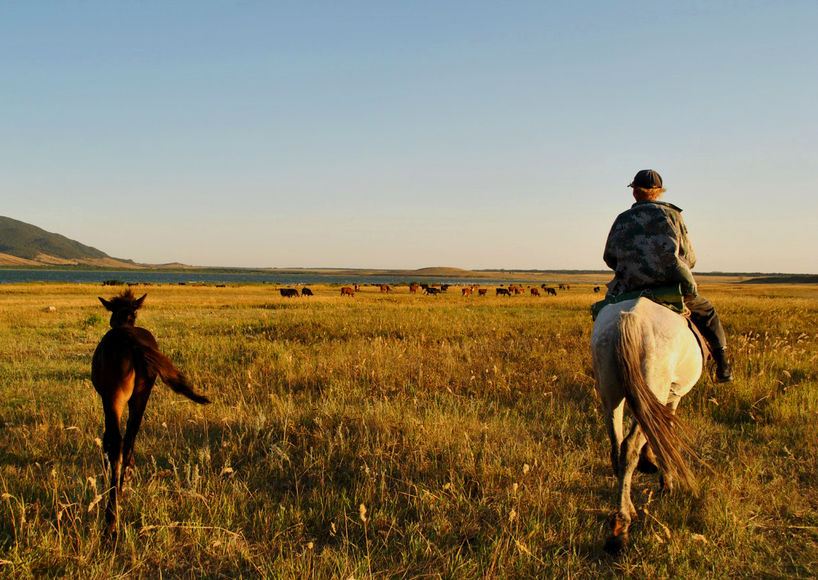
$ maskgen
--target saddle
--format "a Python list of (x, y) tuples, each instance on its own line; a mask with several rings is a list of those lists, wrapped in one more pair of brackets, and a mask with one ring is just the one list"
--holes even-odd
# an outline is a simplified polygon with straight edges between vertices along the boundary
[(596, 320), (599, 313), (605, 306), (642, 297), (647, 298), (681, 315), (689, 314), (689, 310), (685, 307), (684, 298), (680, 284), (660, 286), (641, 289), (625, 293), (612, 297), (607, 297), (603, 300), (595, 303), (591, 305), (591, 312), (593, 320)]
[(683, 317), (698, 343), (702, 353), (703, 360), (705, 364), (712, 356), (708, 343), (690, 318), (690, 312), (684, 304), (684, 297), (679, 284), (646, 288), (607, 298), (591, 305), (592, 320), (596, 320), (599, 313), (605, 306), (628, 300), (644, 297), (649, 299), (658, 304), (667, 308)]
[(690, 312), (688, 310), (687, 313), (683, 315), (689, 328), (692, 332), (697, 341), (702, 354), (703, 365), (706, 367), (709, 360), (713, 358), (712, 352), (708, 343), (700, 331), (692, 321), (689, 316)]

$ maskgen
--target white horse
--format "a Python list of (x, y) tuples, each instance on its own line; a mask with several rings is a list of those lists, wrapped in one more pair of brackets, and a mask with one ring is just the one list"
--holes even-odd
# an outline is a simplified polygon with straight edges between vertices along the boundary
[[(682, 450), (693, 452), (680, 436), (680, 426), (674, 414), (681, 398), (692, 389), (701, 375), (703, 362), (702, 353), (697, 340), (683, 317), (645, 297), (608, 305), (600, 311), (593, 328), (591, 347), (597, 389), (602, 401), (605, 422), (611, 443), (611, 463), (619, 481), (618, 510), (612, 521), (612, 535), (606, 543), (606, 550), (617, 552), (627, 546), (630, 522), (637, 514), (631, 500), (631, 480), (635, 468), (649, 467), (651, 459), (640, 464), (640, 452), (647, 456), (652, 450), (662, 473), (660, 482), (664, 490), (671, 490), (675, 479), (695, 492), (695, 481), (682, 456)], [(623, 439), (623, 414), (626, 401), (635, 420), (629, 434)]]

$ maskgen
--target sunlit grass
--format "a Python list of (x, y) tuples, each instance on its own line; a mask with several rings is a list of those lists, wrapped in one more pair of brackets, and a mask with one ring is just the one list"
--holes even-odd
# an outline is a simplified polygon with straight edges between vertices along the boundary
[(122, 531), (114, 544), (100, 537), (106, 480), (99, 442), (102, 433), (101, 406), (89, 380), (91, 354), (107, 327), (107, 316), (96, 298), (117, 291), (96, 286), (31, 284), (0, 287), (0, 574), (10, 577), (130, 575), (316, 577), (594, 577), (621, 574), (643, 577), (762, 576), (814, 576), (818, 570), (818, 493), (815, 489), (818, 405), (818, 292), (814, 287), (713, 285), (702, 290), (718, 307), (730, 336), (737, 380), (723, 386), (704, 381), (681, 403), (680, 416), (694, 429), (696, 449), (711, 468), (697, 467), (702, 496), (658, 497), (656, 477), (636, 477), (633, 501), (648, 510), (633, 530), (634, 550), (616, 561), (600, 550), (616, 488), (594, 390), (588, 347), (591, 328), (588, 306), (597, 298), (586, 285), (547, 299), (409, 295), (405, 287), (388, 296), (366, 287), (352, 299), (340, 297), (336, 287), (317, 287), (315, 298), (283, 299), (271, 286), (215, 287), (152, 286), (138, 323), (154, 331), (161, 347), (215, 403), (201, 408), (157, 385), (136, 443), (137, 470), (123, 500)]

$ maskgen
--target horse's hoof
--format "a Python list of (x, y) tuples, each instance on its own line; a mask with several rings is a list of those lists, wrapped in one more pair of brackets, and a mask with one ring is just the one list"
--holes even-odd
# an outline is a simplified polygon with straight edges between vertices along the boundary
[(116, 507), (108, 506), (106, 507), (105, 518), (104, 536), (108, 538), (116, 538), (118, 531), (118, 517)]
[(608, 537), (604, 545), (605, 552), (611, 555), (620, 555), (627, 550), (629, 543), (629, 535), (625, 532), (624, 534), (612, 535)]
[(118, 525), (116, 521), (112, 521), (107, 523), (104, 528), (104, 534), (103, 532), (104, 537), (111, 540), (115, 540), (118, 536)]

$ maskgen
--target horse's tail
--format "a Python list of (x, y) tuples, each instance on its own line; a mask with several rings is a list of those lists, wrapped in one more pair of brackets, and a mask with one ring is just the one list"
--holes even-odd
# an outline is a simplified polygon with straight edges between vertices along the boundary
[(627, 402), (635, 419), (643, 431), (657, 458), (660, 468), (667, 474), (695, 493), (697, 489), (694, 477), (683, 457), (683, 451), (695, 456), (695, 453), (684, 437), (683, 427), (672, 410), (658, 400), (648, 384), (643, 371), (642, 362), (646, 354), (644, 337), (637, 313), (622, 312), (619, 322), (619, 339), (616, 346), (618, 367)]
[(152, 374), (158, 375), (174, 392), (185, 396), (198, 404), (206, 404), (211, 402), (208, 398), (195, 392), (192, 385), (184, 374), (176, 368), (172, 361), (158, 350), (153, 339), (149, 340), (136, 331), (129, 333), (134, 342), (139, 353), (144, 361), (148, 371)]

